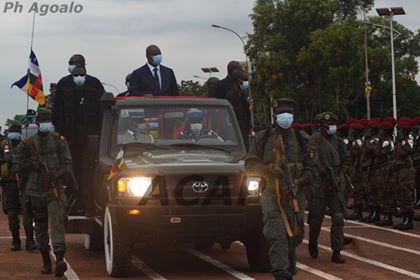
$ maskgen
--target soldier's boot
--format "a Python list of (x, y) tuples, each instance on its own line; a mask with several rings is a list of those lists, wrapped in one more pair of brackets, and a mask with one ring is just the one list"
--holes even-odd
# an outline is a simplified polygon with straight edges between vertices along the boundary
[(393, 225), (393, 221), (392, 214), (384, 214), (384, 217), (379, 221), (375, 222), (375, 225), (378, 226), (391, 226)]
[(316, 240), (313, 240), (309, 239), (309, 243), (308, 250), (310, 256), (315, 259), (318, 257), (318, 245)]
[(21, 250), (21, 241), (19, 235), (19, 231), (13, 231), (12, 234), (12, 240), (11, 249), (12, 251), (16, 251)]
[(416, 195), (416, 200), (414, 204), (414, 209), (420, 209), (420, 192), (417, 192)]
[(358, 220), (362, 219), (363, 207), (364, 206), (360, 203), (356, 203), (358, 204), (355, 204), (353, 209), (354, 209), (353, 213), (347, 218), (350, 220)]
[(347, 245), (351, 243), (352, 243), (353, 240), (351, 239), (353, 238), (347, 237), (344, 236), (343, 239), (343, 246)]
[(37, 250), (37, 246), (35, 242), (33, 237), (33, 233), (31, 232), (27, 232), (26, 235), (26, 245), (25, 247), (27, 251), (32, 251)]
[(48, 251), (44, 252), (41, 252), (41, 254), (43, 261), (43, 266), (41, 270), (41, 274), (50, 274), (52, 273), (51, 262), (50, 256)]
[(344, 258), (341, 254), (340, 251), (334, 251), (332, 256), (331, 258), (331, 262), (338, 263), (345, 263), (345, 259)]
[(371, 219), (374, 214), (374, 208), (372, 207), (369, 208), (369, 212), (368, 216), (363, 217), (361, 218), (361, 222), (366, 222)]
[(56, 254), (56, 262), (55, 275), (56, 277), (60, 277), (64, 276), (65, 271), (67, 271), (67, 265), (64, 260), (64, 252), (61, 252)]
[(402, 230), (406, 230), (413, 229), (413, 217), (414, 213), (413, 210), (409, 210), (405, 212), (403, 216), (403, 220), (402, 223), (398, 224), (393, 226), (394, 229)]
[(373, 212), (371, 216), (368, 219), (367, 218), (365, 222), (368, 223), (376, 223), (374, 222), (380, 221), (380, 208), (376, 207), (374, 209), (373, 207)]

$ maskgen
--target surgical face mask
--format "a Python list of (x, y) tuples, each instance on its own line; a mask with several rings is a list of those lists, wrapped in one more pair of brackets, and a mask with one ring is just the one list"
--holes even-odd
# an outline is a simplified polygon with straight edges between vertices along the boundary
[(241, 85), (240, 86), (242, 90), (247, 90), (249, 87), (249, 81), (242, 81)]
[(336, 134), (337, 130), (337, 126), (335, 125), (329, 125), (327, 131), (327, 133), (330, 135), (332, 135)]
[(70, 74), (74, 74), (73, 73), (76, 68), (76, 65), (69, 65), (68, 67), (68, 71)]
[(8, 138), (13, 141), (19, 141), (21, 138), (21, 134), (17, 132), (9, 132), (7, 135)]
[(294, 118), (293, 114), (287, 113), (284, 113), (276, 115), (276, 122), (281, 128), (285, 129), (289, 129), (291, 126), (294, 120)]
[(153, 64), (156, 65), (160, 65), (162, 61), (162, 55), (160, 54), (161, 55), (156, 55), (152, 57)]
[(48, 133), (53, 131), (54, 128), (51, 122), (42, 122), (44, 123), (39, 123), (39, 131), (44, 133)]
[(86, 80), (86, 76), (74, 76), (73, 79), (74, 83), (79, 86), (80, 86), (84, 85)]
[(200, 133), (201, 129), (202, 131), (202, 126), (204, 126), (200, 123), (194, 123), (190, 125), (190, 128), (193, 133), (196, 134)]

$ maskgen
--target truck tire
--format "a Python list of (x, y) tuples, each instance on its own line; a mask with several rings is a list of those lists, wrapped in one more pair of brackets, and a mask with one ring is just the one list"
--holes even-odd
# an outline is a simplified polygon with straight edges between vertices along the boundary
[(117, 227), (113, 222), (113, 217), (107, 206), (105, 213), (104, 222), (104, 241), (105, 257), (106, 269), (109, 275), (113, 277), (124, 277), (129, 275), (131, 268), (131, 259), (132, 255), (131, 242), (131, 237), (128, 230), (125, 230), (122, 226)]
[(251, 271), (256, 272), (260, 272), (265, 273), (270, 271), (271, 267), (269, 256), (269, 245), (267, 239), (261, 234), (263, 233), (258, 233), (254, 232), (254, 234), (250, 234), (245, 242), (248, 264)]

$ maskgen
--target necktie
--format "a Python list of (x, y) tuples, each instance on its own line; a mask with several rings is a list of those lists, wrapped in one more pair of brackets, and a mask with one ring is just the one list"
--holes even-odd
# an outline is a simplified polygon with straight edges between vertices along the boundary
[(156, 87), (160, 89), (160, 85), (158, 73), (158, 69), (156, 66), (153, 71), (154, 71), (154, 76), (155, 84), (158, 86)]

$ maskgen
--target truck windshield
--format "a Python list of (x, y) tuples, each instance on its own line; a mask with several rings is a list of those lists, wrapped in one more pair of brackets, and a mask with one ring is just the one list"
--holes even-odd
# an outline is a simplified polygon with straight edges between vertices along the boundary
[(119, 112), (117, 141), (117, 145), (126, 145), (142, 143), (147, 144), (171, 146), (173, 147), (182, 146), (182, 144), (195, 143), (197, 147), (210, 146), (221, 146), (225, 149), (236, 148), (241, 148), (242, 146), (236, 120), (229, 107), (225, 106), (165, 106), (165, 108), (161, 108), (154, 106), (145, 106), (141, 108), (121, 108)]

